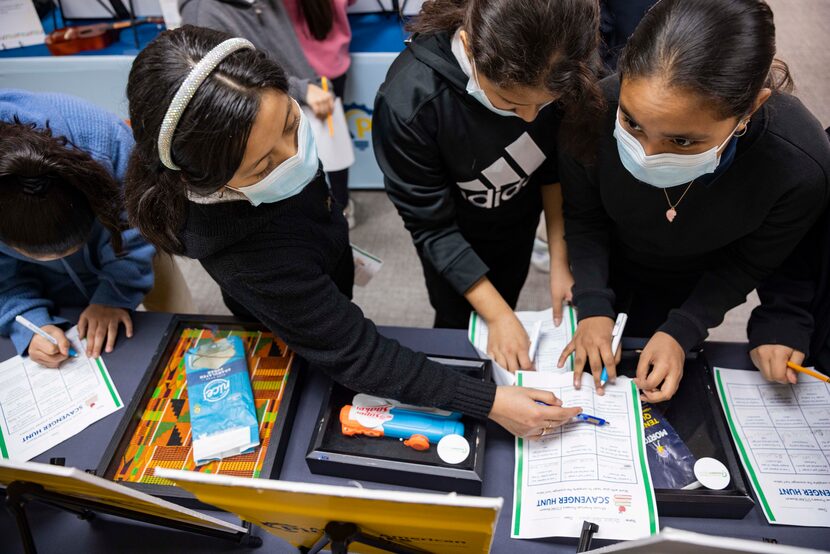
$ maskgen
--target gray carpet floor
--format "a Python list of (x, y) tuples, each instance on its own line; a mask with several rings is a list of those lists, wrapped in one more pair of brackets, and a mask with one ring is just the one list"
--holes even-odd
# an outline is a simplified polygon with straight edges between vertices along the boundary
[[(358, 226), (351, 234), (352, 242), (385, 260), (382, 270), (366, 288), (355, 288), (355, 301), (372, 320), (379, 324), (424, 327), (431, 326), (434, 314), (429, 304), (420, 265), (410, 238), (393, 206), (382, 191), (364, 191), (351, 194), (357, 205)], [(768, 0), (775, 13), (779, 57), (788, 63), (796, 83), (796, 94), (825, 126), (830, 126), (830, 49), (826, 47), (830, 33), (830, 0)], [(179, 259), (179, 263), (190, 285), (198, 313), (228, 314), (216, 285), (196, 261)], [(711, 338), (718, 340), (742, 341), (746, 338), (745, 326), (750, 311), (758, 302), (753, 292), (745, 304), (730, 311), (722, 325), (711, 331)], [(517, 307), (522, 310), (538, 310), (550, 307), (548, 275), (532, 268)]]

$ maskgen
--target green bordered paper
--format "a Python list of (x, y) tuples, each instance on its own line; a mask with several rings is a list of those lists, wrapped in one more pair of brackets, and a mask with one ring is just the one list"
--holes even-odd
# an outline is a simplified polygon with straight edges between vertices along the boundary
[(585, 373), (579, 391), (573, 387), (572, 374), (556, 374), (533, 372), (517, 372), (517, 385), (549, 390), (562, 400), (564, 406), (581, 406), (584, 412), (604, 418), (611, 424), (600, 427), (583, 422), (574, 422), (546, 431), (544, 437), (537, 440), (516, 438), (513, 516), (510, 535), (514, 538), (575, 537), (580, 535), (583, 521), (587, 520), (599, 524), (598, 539), (630, 540), (656, 534), (659, 528), (655, 497), (646, 457), (641, 407), (637, 388), (633, 381), (625, 377), (618, 377), (615, 384), (606, 386), (606, 395), (596, 396), (592, 377)]

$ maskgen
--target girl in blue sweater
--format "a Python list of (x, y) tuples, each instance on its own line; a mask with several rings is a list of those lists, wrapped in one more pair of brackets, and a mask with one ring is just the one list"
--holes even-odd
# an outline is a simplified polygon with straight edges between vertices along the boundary
[[(18, 352), (45, 366), (56, 367), (68, 357), (69, 343), (64, 334), (69, 322), (54, 313), (60, 307), (85, 306), (78, 323), (80, 338), (88, 338), (87, 354), (96, 357), (113, 349), (121, 323), (130, 337), (133, 332), (129, 310), (135, 309), (153, 285), (152, 261), (155, 251), (134, 229), (127, 229), (121, 216), (123, 201), (121, 182), (133, 142), (129, 128), (114, 116), (74, 97), (56, 94), (39, 94), (22, 91), (0, 90), (0, 335), (10, 336)], [(20, 314), (59, 340), (57, 347), (14, 322)]]

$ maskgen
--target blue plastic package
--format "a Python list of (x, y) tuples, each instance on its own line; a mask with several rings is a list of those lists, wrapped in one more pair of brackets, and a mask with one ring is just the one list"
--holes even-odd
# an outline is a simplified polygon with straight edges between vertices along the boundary
[(218, 340), (201, 344), (187, 351), (185, 355), (185, 368), (190, 409), (193, 440), (193, 456), (196, 466), (212, 461), (252, 451), (260, 443), (254, 402), (243, 342), (239, 336), (229, 336)]
[(662, 413), (653, 406), (644, 402), (642, 406), (647, 454), (653, 485), (655, 489), (680, 489), (695, 482), (694, 467), (696, 459), (692, 453), (676, 431), (665, 418)]

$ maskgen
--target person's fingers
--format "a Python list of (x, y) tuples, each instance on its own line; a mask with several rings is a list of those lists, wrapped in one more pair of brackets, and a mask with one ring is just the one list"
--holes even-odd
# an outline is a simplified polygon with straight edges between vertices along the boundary
[(789, 368), (787, 370), (786, 378), (789, 384), (796, 384), (798, 383), (798, 379), (797, 372)]
[(640, 389), (644, 389), (646, 380), (651, 366), (652, 359), (648, 348), (647, 348), (641, 352), (636, 369), (635, 382)]
[(91, 357), (93, 351), (94, 339), (95, 332), (97, 331), (98, 325), (98, 321), (91, 318), (88, 322), (86, 337), (87, 342), (86, 349), (86, 353), (88, 357)]
[(509, 370), (505, 356), (502, 355), (500, 351), (489, 354), (490, 359), (491, 358), (501, 367)]
[(582, 376), (586, 361), (586, 350), (581, 346), (575, 350), (575, 356), (573, 370), (574, 387), (578, 390), (581, 386)]
[(517, 358), (518, 364), (520, 367), (520, 369), (527, 370), (531, 369), (533, 367), (533, 363), (529, 357), (529, 351), (526, 349), (520, 349)]
[(682, 371), (669, 371), (665, 378), (660, 390), (663, 395), (667, 396), (666, 400), (674, 396), (678, 389), (682, 375)]
[(602, 367), (602, 359), (599, 350), (593, 347), (588, 353), (590, 366), (592, 375), (597, 392), (602, 395), (600, 383), (600, 379)]
[(124, 324), (125, 330), (125, 334), (127, 338), (132, 338), (133, 334), (133, 324), (131, 318), (129, 314), (125, 312), (121, 318), (121, 322)]
[(765, 380), (772, 381), (772, 377), (770, 371), (771, 363), (771, 359), (766, 351), (760, 351), (755, 355), (754, 363)]
[(643, 390), (653, 391), (658, 389), (666, 377), (669, 372), (669, 368), (668, 363), (664, 360), (656, 360), (653, 365), (652, 370), (646, 379), (643, 387)]
[(507, 353), (505, 355), (508, 370), (513, 373), (521, 369), (518, 358), (515, 354)]
[(557, 327), (561, 324), (562, 320), (563, 313), (564, 307), (564, 299), (557, 296), (559, 295), (554, 295), (553, 302), (553, 319), (554, 323)]
[(53, 368), (57, 368), (68, 357), (58, 353), (53, 355), (49, 355), (42, 353), (39, 357), (38, 363), (43, 366)]
[(658, 403), (663, 402), (670, 399), (670, 396), (665, 393), (662, 390), (658, 389), (650, 391), (643, 390), (641, 396), (641, 400), (654, 404)]
[(547, 406), (561, 407), (562, 401), (551, 392), (538, 389), (527, 389), (531, 398), (538, 403), (540, 402)]
[(568, 422), (582, 412), (582, 407), (570, 407), (568, 408), (559, 408), (556, 415), (548, 418), (552, 422), (552, 426), (560, 426)]
[(60, 354), (60, 349), (58, 345), (55, 345), (43, 339), (38, 344), (36, 348), (45, 356), (52, 356)]
[(82, 314), (79, 319), (78, 326), (78, 334), (80, 339), (83, 340), (86, 336), (88, 325), (88, 318)]
[(786, 364), (789, 359), (789, 354), (785, 348), (774, 348), (772, 351), (772, 357), (770, 367), (770, 371), (773, 381), (783, 384), (789, 383), (786, 376), (788, 368)]
[(563, 350), (556, 367), (563, 368), (566, 362), (568, 357), (574, 352), (575, 348), (574, 341), (570, 341)]
[(797, 365), (803, 365), (805, 358), (805, 354), (797, 350), (793, 350), (792, 354), (790, 356), (789, 361)]
[(99, 357), (101, 353), (106, 337), (107, 333), (107, 327), (100, 323), (96, 328), (92, 340), (93, 344), (91, 353), (90, 357), (95, 358)]
[(54, 337), (58, 339), (58, 345), (59, 353), (65, 358), (69, 356), (69, 352), (71, 345), (69, 341), (62, 332), (59, 336)]
[(105, 352), (111, 353), (115, 345), (118, 333), (119, 320), (113, 320), (108, 323), (107, 330)]
[(616, 371), (616, 360), (611, 348), (611, 344), (603, 344), (600, 348), (600, 354), (607, 373), (608, 381), (613, 384), (615, 382), (617, 374)]

